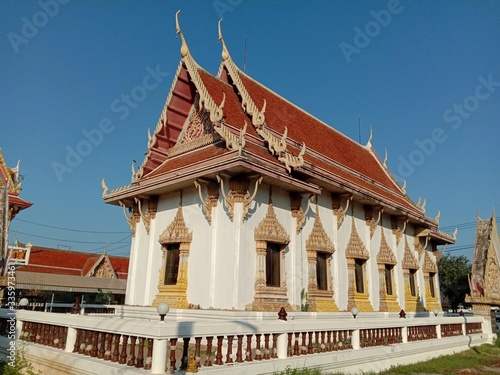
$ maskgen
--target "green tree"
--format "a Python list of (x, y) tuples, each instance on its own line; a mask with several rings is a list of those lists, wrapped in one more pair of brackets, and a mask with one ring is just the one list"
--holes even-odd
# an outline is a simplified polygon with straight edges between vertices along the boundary
[(458, 305), (464, 303), (466, 294), (470, 293), (469, 289), (468, 276), (470, 274), (472, 266), (470, 261), (465, 255), (455, 256), (447, 254), (442, 257), (438, 263), (440, 288), (442, 299), (443, 308), (449, 308), (456, 309)]

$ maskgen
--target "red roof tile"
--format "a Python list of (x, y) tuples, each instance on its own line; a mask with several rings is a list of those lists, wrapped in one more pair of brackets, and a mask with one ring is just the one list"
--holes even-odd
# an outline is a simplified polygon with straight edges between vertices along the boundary
[[(18, 270), (30, 272), (84, 276), (94, 265), (101, 255), (95, 254), (46, 248), (33, 246), (30, 251), (28, 265), (22, 266)], [(126, 279), (128, 274), (129, 258), (113, 256), (107, 255), (116, 274), (119, 279)]]

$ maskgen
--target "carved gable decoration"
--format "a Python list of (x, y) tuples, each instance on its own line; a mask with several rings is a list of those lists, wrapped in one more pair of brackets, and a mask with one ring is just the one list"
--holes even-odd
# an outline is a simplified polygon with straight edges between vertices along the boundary
[(335, 249), (333, 244), (325, 230), (321, 222), (318, 211), (317, 209), (313, 229), (309, 237), (306, 241), (306, 250), (312, 250), (330, 253), (334, 253)]
[(159, 241), (161, 245), (172, 243), (190, 243), (192, 240), (192, 234), (187, 227), (184, 221), (183, 215), (182, 206), (179, 206), (175, 217), (173, 221), (165, 230), (159, 237)]
[(195, 103), (195, 108), (192, 113), (187, 126), (180, 142), (180, 144), (185, 144), (202, 137), (207, 134), (213, 134), (214, 132), (213, 126), (210, 120), (210, 116), (208, 112), (202, 110), (196, 109), (199, 99), (198, 101), (198, 97)]
[(436, 264), (431, 258), (428, 251), (425, 251), (423, 268), (423, 272), (428, 273), (436, 273), (438, 272), (438, 268)]
[(381, 234), (381, 242), (379, 251), (377, 255), (377, 263), (384, 264), (396, 265), (397, 264), (397, 260), (393, 252), (389, 246), (386, 240), (383, 228), (382, 227)]
[(103, 262), (95, 269), (93, 274), (92, 276), (100, 278), (116, 278), (116, 275), (114, 271), (110, 265), (109, 262)]
[(500, 273), (498, 261), (495, 255), (490, 255), (487, 261), (487, 265), (485, 271), (485, 296), (488, 297), (497, 299), (500, 298)]
[(92, 277), (103, 278), (116, 279), (118, 278), (112, 266), (108, 256), (104, 253), (95, 263), (93, 267), (87, 272), (86, 276)]
[(354, 218), (353, 216), (352, 221), (352, 227), (351, 234), (346, 250), (346, 257), (348, 258), (369, 259), (370, 255), (359, 235), (356, 228)]
[(403, 260), (402, 267), (406, 269), (415, 269), (415, 270), (420, 268), (419, 262), (417, 260), (413, 252), (410, 248), (406, 236), (405, 238), (405, 247), (404, 256)]
[(270, 203), (268, 207), (267, 215), (266, 216), (257, 227), (255, 230), (254, 235), (256, 241), (264, 241), (278, 243), (283, 244), (287, 244), (290, 242), (290, 238), (283, 226), (279, 222), (274, 211), (272, 203)]

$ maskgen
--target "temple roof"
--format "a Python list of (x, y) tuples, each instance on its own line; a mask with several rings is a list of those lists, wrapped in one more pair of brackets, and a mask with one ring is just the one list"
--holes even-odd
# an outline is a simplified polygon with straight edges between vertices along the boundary
[[(240, 70), (233, 62), (223, 39), (219, 23), (219, 36), (222, 46), (222, 61), (216, 77), (199, 66), (191, 55), (177, 19), (177, 33), (182, 37), (181, 60), (161, 115), (153, 134), (148, 134), (148, 146), (145, 159), (138, 171), (133, 170), (132, 185), (109, 191), (103, 179), (103, 198), (108, 203), (117, 204), (121, 201), (131, 205), (134, 196), (152, 194), (158, 194), (192, 185), (194, 180), (200, 178), (215, 180), (217, 174), (257, 173), (264, 177), (264, 181), (298, 193), (347, 192), (354, 194), (355, 198), (365, 204), (376, 204), (384, 206), (389, 214), (402, 215), (437, 231), (437, 222), (425, 216), (425, 209), (414, 203), (406, 194), (405, 187), (400, 186), (386, 166), (386, 161), (382, 162), (371, 145), (371, 137), (367, 145), (361, 145), (277, 94)], [(440, 239), (445, 242), (453, 242), (450, 238)]]

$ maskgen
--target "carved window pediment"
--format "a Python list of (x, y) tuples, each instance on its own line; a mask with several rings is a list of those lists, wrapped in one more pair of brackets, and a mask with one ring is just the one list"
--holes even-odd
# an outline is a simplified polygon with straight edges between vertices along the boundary
[(256, 241), (264, 241), (277, 243), (286, 245), (290, 242), (290, 238), (283, 226), (279, 222), (274, 211), (272, 203), (269, 203), (268, 210), (266, 216), (261, 222), (255, 230), (254, 235)]
[(317, 210), (314, 224), (313, 229), (309, 237), (306, 241), (306, 250), (313, 250), (332, 254), (335, 250), (334, 245), (330, 239), (323, 226)]
[(377, 255), (377, 263), (392, 265), (396, 265), (397, 264), (397, 260), (393, 252), (389, 246), (386, 240), (383, 229), (382, 228), (381, 235), (381, 242), (379, 251)]
[(405, 239), (405, 245), (404, 256), (402, 266), (403, 268), (408, 269), (418, 270), (420, 267), (419, 263), (416, 258), (413, 251), (410, 248), (406, 237)]
[(192, 240), (192, 234), (187, 227), (184, 220), (183, 215), (182, 207), (180, 205), (173, 221), (165, 230), (159, 237), (159, 241), (161, 245), (172, 243), (190, 243)]
[(356, 228), (354, 217), (352, 219), (352, 227), (351, 234), (346, 250), (346, 257), (349, 258), (365, 259), (365, 260), (370, 258), (369, 253), (359, 235)]
[(438, 272), (438, 268), (436, 264), (431, 258), (428, 251), (425, 251), (425, 255), (423, 267), (423, 272), (428, 273), (436, 273)]

